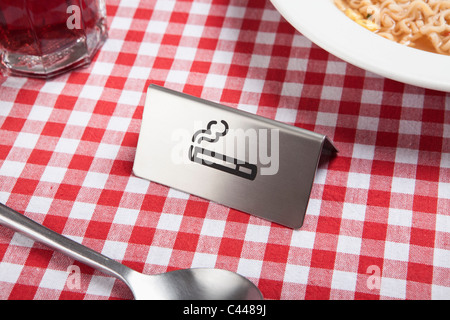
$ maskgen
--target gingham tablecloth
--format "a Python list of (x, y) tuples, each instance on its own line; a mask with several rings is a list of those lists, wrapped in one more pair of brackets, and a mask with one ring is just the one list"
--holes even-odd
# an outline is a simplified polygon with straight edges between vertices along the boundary
[[(0, 201), (40, 223), (139, 271), (150, 274), (191, 267), (215, 267), (235, 271), (253, 281), (268, 299), (450, 299), (450, 94), (407, 85), (389, 80), (346, 63), (313, 44), (282, 18), (269, 1), (193, 1), (107, 0), (109, 38), (91, 65), (48, 81), (16, 77), (0, 78)], [(330, 136), (340, 152), (337, 157), (319, 164), (303, 228), (294, 230), (134, 176), (132, 170), (147, 87), (150, 82)], [(0, 299), (131, 299), (131, 294), (124, 284), (6, 228), (0, 226)], [(79, 286), (69, 285), (68, 280), (78, 269), (80, 278)]]

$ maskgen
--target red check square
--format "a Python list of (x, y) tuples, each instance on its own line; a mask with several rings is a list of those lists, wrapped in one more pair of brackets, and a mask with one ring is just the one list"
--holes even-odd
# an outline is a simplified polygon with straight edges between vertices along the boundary
[(79, 170), (88, 171), (92, 162), (94, 158), (90, 156), (80, 155), (74, 155), (72, 158), (71, 162), (69, 164), (69, 169), (74, 169)]
[(2, 130), (15, 131), (20, 132), (25, 123), (26, 119), (8, 116), (4, 121), (1, 127)]
[(387, 225), (385, 224), (373, 222), (366, 222), (364, 223), (363, 232), (363, 238), (368, 239), (380, 240), (384, 240), (386, 239), (387, 229)]
[(63, 131), (64, 131), (65, 125), (64, 123), (48, 122), (47, 122), (44, 127), (42, 131), (42, 135), (52, 136), (56, 137), (60, 137)]
[(39, 182), (40, 181), (29, 179), (23, 178), (19, 178), (13, 188), (12, 192), (20, 194), (31, 195), (34, 193)]
[(74, 201), (78, 195), (79, 191), (81, 187), (82, 186), (65, 184), (64, 183), (59, 186), (57, 191), (55, 195), (55, 198), (65, 200)]
[(189, 216), (203, 218), (205, 217), (209, 206), (209, 202), (205, 201), (188, 200), (185, 208), (184, 215)]
[(199, 236), (198, 234), (194, 234), (183, 232), (179, 232), (175, 241), (174, 245), (174, 249), (192, 252), (195, 252), (198, 244)]
[(264, 298), (266, 299), (270, 299), (279, 300), (281, 295), (281, 290), (283, 286), (283, 282), (269, 279), (261, 279), (258, 284), (258, 288), (264, 292)]
[(39, 91), (25, 89), (21, 89), (18, 93), (16, 98), (15, 101), (17, 103), (32, 105), (34, 104), (38, 95)]
[(316, 249), (312, 251), (311, 262), (311, 267), (318, 268), (329, 269), (333, 269), (335, 261), (336, 256), (336, 252), (325, 250), (318, 250)]
[(53, 254), (52, 250), (45, 249), (31, 248), (27, 259), (25, 264), (28, 266), (36, 267), (41, 268), (46, 268), (48, 265)]
[(434, 197), (428, 196), (415, 195), (414, 197), (413, 204), (413, 210), (416, 211), (430, 213), (436, 213), (437, 209), (437, 205), (438, 199)]
[(48, 214), (47, 214), (43, 222), (43, 225), (52, 230), (58, 233), (62, 234), (64, 230), (66, 222), (67, 222), (67, 217)]
[(81, 138), (84, 141), (100, 142), (105, 132), (105, 130), (100, 128), (86, 127)]
[(138, 226), (134, 226), (129, 240), (130, 243), (147, 245), (151, 244), (155, 233), (155, 229), (153, 228)]
[(410, 243), (412, 244), (430, 248), (433, 248), (434, 246), (436, 232), (433, 230), (429, 230), (417, 228), (411, 228), (410, 239)]
[(90, 221), (85, 233), (85, 237), (95, 239), (106, 239), (108, 235), (110, 227), (111, 224), (107, 222), (94, 221)]
[(146, 211), (161, 212), (164, 206), (166, 198), (162, 196), (161, 196), (146, 194), (143, 201), (141, 209)]
[(369, 190), (367, 200), (367, 205), (374, 206), (385, 207), (389, 207), (390, 199), (390, 192), (377, 190)]
[(74, 96), (62, 95), (60, 95), (56, 100), (54, 108), (57, 109), (61, 109), (72, 110), (74, 107), (78, 98)]
[(416, 263), (410, 263), (412, 262), (408, 263), (407, 280), (418, 282), (431, 284), (433, 280), (433, 266), (429, 265), (422, 264)]
[(38, 288), (38, 286), (33, 286), (22, 284), (15, 284), (9, 296), (9, 299), (14, 300), (32, 300), (34, 297)]
[(44, 150), (34, 149), (31, 153), (28, 159), (28, 163), (31, 163), (41, 165), (47, 165), (53, 153), (49, 151)]
[(120, 191), (104, 189), (101, 193), (98, 202), (98, 204), (108, 206), (119, 206), (123, 193), (124, 192)]
[(286, 263), (288, 258), (289, 252), (289, 246), (273, 244), (269, 243), (266, 246), (264, 257), (264, 261), (270, 261), (282, 263)]
[(219, 255), (222, 255), (234, 257), (240, 257), (241, 255), (243, 245), (243, 241), (238, 239), (224, 238), (223, 238), (220, 244), (219, 253)]

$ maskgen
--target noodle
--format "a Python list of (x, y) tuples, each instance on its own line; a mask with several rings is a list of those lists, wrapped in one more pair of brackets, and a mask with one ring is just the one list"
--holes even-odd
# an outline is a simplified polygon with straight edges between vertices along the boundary
[(413, 47), (442, 54), (450, 55), (450, 0), (334, 0), (336, 6), (346, 14), (350, 18), (366, 28), (390, 40)]

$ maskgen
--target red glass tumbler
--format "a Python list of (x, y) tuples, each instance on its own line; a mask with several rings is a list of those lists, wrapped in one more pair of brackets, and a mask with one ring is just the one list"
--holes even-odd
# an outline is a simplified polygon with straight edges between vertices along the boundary
[(4, 75), (13, 75), (43, 78), (50, 78), (75, 68), (89, 64), (97, 51), (107, 39), (106, 10), (104, 0), (0, 0), (0, 69)]

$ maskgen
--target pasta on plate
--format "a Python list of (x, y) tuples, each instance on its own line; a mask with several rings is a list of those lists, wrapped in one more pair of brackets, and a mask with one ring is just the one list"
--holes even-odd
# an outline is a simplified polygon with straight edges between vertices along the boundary
[(346, 14), (350, 18), (367, 29), (396, 42), (416, 48), (441, 54), (450, 55), (450, 0), (334, 0), (336, 6)]

